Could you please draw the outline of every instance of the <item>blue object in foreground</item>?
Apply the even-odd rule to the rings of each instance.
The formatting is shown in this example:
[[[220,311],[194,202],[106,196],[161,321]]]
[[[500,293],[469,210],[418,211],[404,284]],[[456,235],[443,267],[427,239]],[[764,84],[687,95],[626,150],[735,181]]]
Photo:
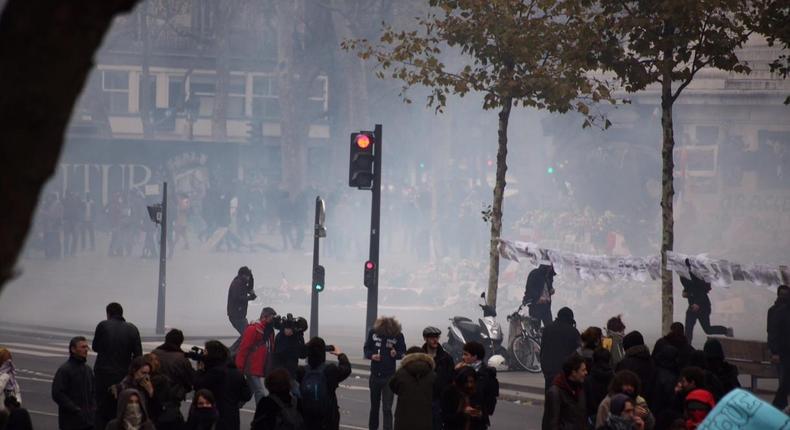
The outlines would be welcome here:
[[[742,389],[737,389],[732,391],[722,399],[699,426],[697,430],[766,430],[770,429],[785,430],[790,430],[790,417],[781,411],[747,391]]]

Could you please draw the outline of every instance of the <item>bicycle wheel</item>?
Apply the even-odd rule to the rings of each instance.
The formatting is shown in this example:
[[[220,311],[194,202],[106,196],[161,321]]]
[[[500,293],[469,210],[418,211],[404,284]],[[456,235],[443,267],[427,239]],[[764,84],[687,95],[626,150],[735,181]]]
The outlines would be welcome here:
[[[516,363],[524,370],[531,373],[540,373],[542,369],[540,363],[540,345],[533,339],[528,337],[520,336],[514,339],[511,345],[512,356]]]

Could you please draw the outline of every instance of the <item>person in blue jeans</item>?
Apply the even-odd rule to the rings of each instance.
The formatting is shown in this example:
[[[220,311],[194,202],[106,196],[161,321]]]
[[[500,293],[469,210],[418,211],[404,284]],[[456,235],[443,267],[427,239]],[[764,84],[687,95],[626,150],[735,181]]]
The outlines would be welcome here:
[[[393,317],[380,317],[375,322],[373,327],[368,333],[364,346],[364,358],[371,360],[370,377],[369,382],[371,405],[369,416],[369,430],[377,430],[379,425],[379,410],[383,408],[383,430],[392,430],[393,424],[392,406],[394,395],[388,384],[390,378],[396,373],[396,361],[401,359],[405,355],[406,347],[400,323]]]

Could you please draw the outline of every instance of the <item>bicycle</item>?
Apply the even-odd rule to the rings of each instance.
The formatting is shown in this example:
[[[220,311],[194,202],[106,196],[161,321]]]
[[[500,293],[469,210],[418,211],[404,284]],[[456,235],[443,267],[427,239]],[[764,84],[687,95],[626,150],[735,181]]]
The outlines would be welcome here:
[[[507,316],[508,321],[515,321],[519,324],[520,332],[512,340],[509,346],[509,352],[515,364],[530,373],[540,373],[542,369],[540,362],[540,356],[542,336],[541,320],[532,317],[523,315],[520,312],[525,305],[521,305],[513,314]]]

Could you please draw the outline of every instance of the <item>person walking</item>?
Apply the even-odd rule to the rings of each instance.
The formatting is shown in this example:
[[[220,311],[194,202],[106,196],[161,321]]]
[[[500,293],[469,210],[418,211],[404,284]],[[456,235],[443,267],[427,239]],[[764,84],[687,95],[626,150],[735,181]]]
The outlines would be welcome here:
[[[262,379],[267,375],[267,366],[269,365],[270,355],[274,350],[275,340],[274,330],[272,322],[277,311],[267,306],[262,311],[259,320],[248,325],[243,334],[235,361],[236,366],[245,376],[255,397],[257,404],[266,394]]]
[[[202,364],[196,373],[194,387],[196,391],[205,389],[214,394],[219,415],[215,430],[240,430],[240,407],[252,398],[249,385],[242,374],[229,359],[229,352],[227,347],[217,340],[210,340],[205,343],[205,352]]]
[[[790,287],[783,285],[778,287],[777,292],[777,298],[775,304],[768,310],[767,319],[767,342],[772,355],[771,361],[778,366],[779,384],[772,403],[775,407],[781,410],[788,406],[788,394],[790,394],[790,336],[787,335],[790,333]]]
[[[147,408],[142,394],[135,389],[129,388],[120,392],[118,397],[117,414],[116,418],[107,423],[106,430],[155,430],[154,425],[149,416]]]
[[[558,311],[557,317],[554,322],[548,325],[543,331],[542,344],[540,355],[540,359],[542,370],[544,375],[545,389],[548,390],[553,384],[555,376],[562,370],[562,363],[577,350],[581,343],[579,333],[575,326],[574,314],[570,308],[564,307]]]
[[[87,363],[87,357],[90,350],[86,337],[78,336],[71,339],[69,343],[69,359],[58,368],[52,383],[51,395],[58,407],[58,425],[60,430],[85,430],[94,428],[96,409],[96,399],[94,391],[94,372]]]
[[[455,363],[451,355],[444,350],[440,343],[441,330],[435,327],[430,326],[423,329],[423,338],[425,342],[421,350],[434,360],[434,369],[436,376],[434,384],[432,405],[433,425],[433,429],[441,429],[442,424],[441,407],[441,396],[444,389],[453,384],[454,372]]]
[[[20,404],[22,400],[21,394],[21,390],[16,377],[16,370],[12,358],[11,352],[5,348],[0,348],[0,413],[3,413],[5,409],[4,402],[7,397],[14,397]]]
[[[432,411],[434,386],[436,379],[434,360],[419,347],[413,347],[407,350],[400,367],[389,382],[389,388],[398,398],[394,419],[394,430],[431,430],[433,426],[433,418]]]
[[[142,355],[142,346],[139,332],[136,326],[126,321],[123,316],[123,307],[118,303],[114,302],[107,305],[106,310],[107,319],[99,323],[96,327],[92,343],[92,349],[98,354],[94,366],[96,378],[95,391],[97,397],[96,401],[98,408],[96,415],[96,429],[103,429],[108,421],[116,417],[116,410],[117,402],[108,389],[114,385],[119,383],[126,375],[132,360]]]
[[[227,306],[227,314],[230,322],[233,327],[240,335],[239,339],[231,345],[230,350],[234,352],[237,350],[243,334],[248,324],[247,318],[248,302],[255,300],[257,296],[254,291],[254,279],[251,270],[246,266],[242,266],[238,271],[231,283],[228,291]]]
[[[586,360],[578,354],[573,354],[562,363],[562,372],[556,375],[552,385],[547,392],[542,423],[542,430],[585,430],[587,426],[587,416],[584,383],[587,375]]]
[[[306,344],[307,354],[307,365],[299,368],[297,377],[300,387],[300,393],[303,415],[307,430],[339,430],[340,422],[340,413],[336,391],[340,383],[349,377],[352,369],[348,357],[336,346],[327,346],[324,340],[319,337],[314,337]],[[326,363],[326,354],[328,349],[329,354],[337,356],[338,364]]]
[[[546,265],[542,264],[538,268],[534,269],[529,273],[526,284],[524,296],[522,300],[522,305],[527,305],[529,310],[529,316],[541,320],[545,327],[552,323],[551,304],[551,297],[555,292],[553,285],[553,279],[556,274],[553,265]]]
[[[379,317],[375,322],[373,327],[368,333],[363,350],[365,359],[371,360],[369,383],[371,403],[369,417],[369,430],[377,430],[379,426],[379,415],[380,407],[383,411],[383,430],[392,430],[393,420],[392,412],[393,394],[388,385],[389,380],[396,372],[396,361],[401,359],[404,355],[406,350],[405,342],[400,323],[393,317]]]
[[[698,320],[704,332],[708,335],[725,335],[728,337],[733,337],[733,328],[710,324],[710,316],[712,312],[712,306],[708,295],[711,289],[711,284],[698,277],[692,272],[690,260],[686,258],[685,262],[688,269],[689,277],[680,276],[681,283],[683,287],[683,297],[687,298],[689,306],[686,312],[685,328],[686,332],[686,337],[691,345],[693,338],[693,330]]]

